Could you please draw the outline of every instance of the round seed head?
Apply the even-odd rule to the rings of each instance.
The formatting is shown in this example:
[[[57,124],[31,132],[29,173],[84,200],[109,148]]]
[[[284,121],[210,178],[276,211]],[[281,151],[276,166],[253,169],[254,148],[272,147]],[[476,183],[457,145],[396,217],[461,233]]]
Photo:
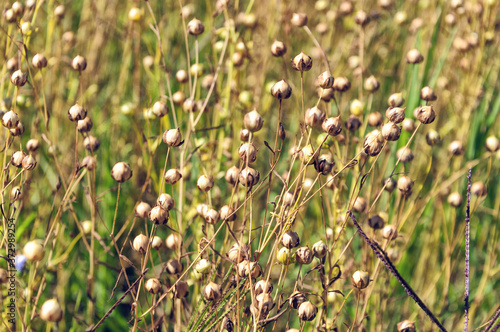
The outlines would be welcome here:
[[[401,132],[401,128],[396,124],[392,122],[390,122],[385,124],[382,128],[382,136],[383,134],[385,140],[390,141],[396,141],[399,139]]]
[[[83,144],[86,150],[87,150],[91,152],[95,152],[100,146],[100,141],[95,137],[91,135],[89,135],[84,139]]]
[[[243,142],[248,142],[250,137],[250,131],[247,129],[242,128],[240,131],[239,136],[240,140]]]
[[[271,51],[272,55],[276,57],[280,57],[284,55],[286,53],[287,49],[285,44],[281,41],[275,40],[271,46]]]
[[[464,151],[465,149],[463,144],[462,141],[456,140],[451,142],[448,148],[448,151],[454,156],[459,156],[464,154]]]
[[[403,99],[402,93],[394,93],[390,95],[388,99],[388,105],[392,107],[398,107],[402,106],[404,102],[404,97]]]
[[[308,126],[317,128],[321,127],[322,124],[325,119],[326,115],[326,113],[317,107],[315,105],[315,107],[307,109],[306,111],[305,118],[305,122]]]
[[[354,8],[354,7],[351,1],[342,1],[339,6],[338,11],[341,16],[345,16],[349,15],[353,12]]]
[[[248,260],[248,252],[249,248],[244,244],[240,244],[236,243],[231,246],[231,247],[227,253],[227,255],[228,259],[236,263],[240,263],[244,260]]]
[[[141,202],[136,206],[135,211],[136,215],[141,218],[147,218],[151,210],[151,206],[147,203],[145,202]]]
[[[159,280],[155,278],[151,278],[146,281],[145,287],[148,292],[152,294],[158,294],[161,290],[162,287],[160,282]]]
[[[58,322],[62,320],[63,316],[63,312],[61,307],[57,299],[50,299],[46,301],[45,301],[42,306],[39,313],[42,320],[49,322]]]
[[[184,102],[186,98],[185,99],[185,94],[181,91],[177,91],[172,95],[172,99],[175,104],[178,105],[183,105]]]
[[[83,107],[78,104],[74,104],[76,105],[71,106],[69,110],[68,111],[68,116],[70,121],[77,121],[81,120],[85,118],[87,114],[87,112]]]
[[[19,168],[23,167],[23,161],[26,156],[27,156],[25,152],[21,150],[19,151],[14,152],[11,158],[11,164],[15,167]]]
[[[204,32],[205,28],[201,21],[195,18],[194,17],[187,25],[187,30],[190,35],[198,36]]]
[[[196,111],[197,109],[197,104],[195,100],[190,98],[188,98],[184,100],[183,105],[183,110],[186,112],[191,113]]]
[[[173,185],[174,184],[178,182],[182,177],[182,176],[181,172],[177,169],[170,169],[165,173],[164,178],[165,182]]]
[[[487,193],[487,189],[483,183],[484,182],[479,181],[478,182],[474,182],[471,186],[471,193],[479,197],[480,196],[486,196]]]
[[[336,136],[340,134],[342,130],[341,125],[341,120],[340,116],[336,117],[331,117],[324,120],[322,124],[322,128],[324,132],[331,136]]]
[[[308,19],[307,15],[304,13],[293,13],[291,21],[292,24],[298,27],[302,27],[306,25],[307,25]]]
[[[6,10],[5,9],[4,15],[5,19],[8,23],[12,23],[16,22],[16,18],[17,18],[15,13],[11,8]]]
[[[314,254],[317,258],[323,258],[328,252],[328,248],[326,244],[322,241],[318,241],[313,245],[312,250]]]
[[[152,108],[152,112],[155,116],[160,118],[161,117],[162,117],[169,113],[167,112],[169,111],[168,107],[165,102],[161,101],[157,101],[153,106]]]
[[[406,320],[399,322],[397,325],[397,331],[400,332],[414,332],[416,331],[415,326],[415,322],[407,320]]]
[[[243,278],[250,275],[252,279],[256,279],[257,278],[261,275],[262,271],[262,270],[260,266],[257,262],[251,262],[247,260],[244,260],[238,264],[237,267],[237,272],[240,277]]]
[[[398,149],[396,153],[396,156],[401,162],[406,163],[411,162],[414,158],[414,156],[412,152],[409,148],[405,147],[401,147],[403,148]]]
[[[217,284],[213,282],[209,282],[204,288],[203,293],[204,296],[207,301],[215,301],[219,299],[221,295],[221,287]]]
[[[273,85],[271,89],[271,95],[278,99],[286,99],[290,97],[291,95],[292,90],[288,83],[283,80],[281,80]]]
[[[362,213],[367,209],[368,203],[366,199],[362,197],[358,196],[355,201],[353,207],[353,209],[355,212]]]
[[[174,259],[170,259],[166,264],[166,272],[169,274],[173,275],[180,274],[183,270],[183,266],[180,260]]]
[[[318,98],[325,102],[330,102],[334,97],[334,93],[335,91],[332,85],[332,88],[328,88],[324,89],[322,88],[318,88],[317,91]]]
[[[277,256],[277,258],[278,262],[284,265],[289,263],[291,260],[291,253],[289,249],[285,247],[283,247],[278,251]]]
[[[13,202],[21,198],[22,193],[19,187],[17,186],[16,186],[11,189],[10,196],[11,201]]]
[[[132,169],[131,169],[130,165],[124,162],[117,162],[113,167],[111,171],[111,177],[116,181],[120,183],[122,183],[128,180],[132,177],[133,173]]]
[[[238,181],[240,173],[239,168],[235,166],[233,166],[227,170],[225,176],[225,180],[229,183],[233,185],[235,185]]]
[[[306,302],[307,299],[306,298],[304,294],[298,291],[294,291],[290,296],[289,300],[289,304],[292,308],[297,309],[299,308],[302,303]]]
[[[363,143],[363,146],[364,152],[370,156],[377,156],[382,150],[384,142],[384,138],[379,130],[373,130],[372,132],[368,133]]]
[[[359,116],[363,115],[364,111],[364,103],[357,99],[355,99],[351,102],[350,107],[350,112],[352,115]]]
[[[198,189],[199,189],[206,192],[210,190],[214,185],[214,184],[213,180],[211,176],[203,175],[202,175],[198,178],[197,183],[197,185]]]
[[[406,58],[407,63],[412,64],[416,64],[421,63],[424,59],[421,53],[416,49],[412,49],[407,53]]]
[[[206,259],[201,259],[196,263],[195,268],[195,270],[199,273],[204,274],[208,274],[211,270],[211,262]]]
[[[233,221],[236,219],[236,214],[234,213],[234,209],[228,205],[225,205],[221,208],[220,213],[220,217],[222,220]]]
[[[256,159],[256,155],[257,151],[255,147],[252,143],[245,143],[240,146],[238,153],[239,153],[239,155],[240,159],[244,162],[248,161],[248,163],[254,163]]]
[[[152,248],[156,250],[159,250],[163,246],[163,242],[162,238],[158,236],[154,236],[152,242]]]
[[[460,207],[462,204],[463,200],[461,195],[457,192],[453,192],[448,196],[447,200],[450,205],[456,208]]]
[[[381,113],[379,112],[371,112],[368,116],[368,125],[374,127],[379,127],[383,122],[383,117]]]
[[[368,220],[368,223],[370,227],[376,230],[377,229],[382,229],[384,226],[385,222],[383,218],[379,215],[377,215],[379,214],[371,216]]]
[[[384,188],[386,191],[391,192],[395,189],[397,185],[396,180],[395,180],[391,178],[388,178],[384,180],[383,183],[385,187]]]
[[[171,210],[174,206],[174,199],[169,194],[165,193],[161,193],[158,198],[157,200],[157,204],[167,211]]]
[[[367,272],[358,270],[353,274],[351,279],[352,281],[353,286],[361,290],[367,287],[369,283],[369,276]]]
[[[274,306],[273,299],[268,293],[261,293],[255,297],[256,306],[252,305],[251,307],[251,311],[258,317],[263,317],[267,316]]]
[[[162,138],[164,143],[172,147],[176,147],[180,146],[183,142],[182,139],[182,135],[178,127],[175,129],[170,129],[165,131]]]
[[[189,79],[187,71],[183,69],[177,71],[175,76],[178,83],[184,83],[188,82],[188,78]]]
[[[94,171],[97,165],[96,158],[92,156],[87,156],[85,157],[84,157],[81,163],[81,166],[86,168],[89,171]]]
[[[19,136],[23,134],[25,130],[25,128],[22,122],[20,121],[19,121],[16,127],[9,130],[12,136]]]
[[[334,82],[334,78],[329,71],[326,71],[324,72],[318,76],[317,80],[318,86],[322,88],[323,89],[328,89],[333,87]]]
[[[440,143],[441,139],[441,138],[438,132],[434,130],[430,130],[426,135],[426,141],[429,146],[432,146]]]
[[[180,299],[188,296],[189,292],[189,286],[187,282],[183,281],[177,281],[174,287],[174,297]]]
[[[295,258],[297,263],[306,265],[311,263],[314,257],[313,253],[310,248],[306,246],[298,249],[295,254]]]
[[[219,221],[220,217],[220,215],[218,211],[212,208],[210,208],[205,212],[204,217],[205,221],[209,224],[214,225]]]
[[[292,231],[288,231],[282,236],[281,243],[282,245],[287,248],[290,249],[297,247],[300,243],[300,239],[297,233]]]
[[[182,238],[179,234],[173,233],[166,238],[165,243],[168,249],[173,250],[177,250],[179,249],[182,243]]]
[[[251,188],[252,187],[257,184],[260,178],[260,173],[254,169],[250,167],[246,167],[240,172],[239,177],[239,181],[242,186]]]
[[[382,230],[382,236],[384,239],[393,240],[397,238],[398,234],[397,229],[395,225],[386,225]]]
[[[347,129],[352,132],[353,132],[359,129],[361,125],[361,119],[354,115],[350,115],[348,119],[345,124]]]
[[[331,173],[335,164],[333,157],[329,154],[323,154],[318,157],[314,162],[315,170],[324,175]]]
[[[354,19],[355,23],[363,27],[367,25],[369,23],[370,19],[370,18],[367,13],[362,10],[359,10],[355,15]]]
[[[411,133],[414,132],[415,128],[415,122],[414,120],[410,118],[406,118],[402,123],[402,129],[407,132]]]
[[[86,133],[90,131],[91,130],[93,126],[93,122],[90,117],[85,117],[84,119],[80,120],[77,121],[77,130],[82,133]]]
[[[403,121],[405,118],[405,108],[395,107],[389,107],[386,111],[386,115],[389,120],[395,124],[403,122]]]
[[[489,152],[495,152],[499,150],[500,148],[500,143],[499,139],[494,136],[489,136],[486,140],[485,144],[486,148]]]
[[[297,311],[299,318],[304,321],[311,321],[316,317],[317,313],[318,310],[316,306],[309,301],[308,301],[301,303]]]
[[[43,54],[38,53],[33,57],[32,62],[32,63],[34,67],[39,69],[44,68],[47,66],[48,62],[46,58]]]
[[[167,223],[169,219],[168,210],[164,209],[161,205],[157,205],[151,209],[149,215],[150,220],[155,224],[158,225],[163,225]]]
[[[291,61],[292,68],[298,71],[304,72],[305,71],[309,71],[312,67],[312,60],[309,56],[302,52],[296,56]]]
[[[87,62],[85,58],[83,56],[79,55],[77,55],[72,61],[72,68],[76,71],[80,71],[80,72],[85,70],[87,66]]]
[[[431,87],[427,86],[426,86],[422,88],[420,94],[421,99],[425,100],[426,101],[433,101],[437,100],[437,96],[435,95],[434,91]]]
[[[132,248],[137,252],[141,254],[147,253],[146,252],[148,247],[149,241],[148,237],[142,234],[140,234],[134,238],[132,245]]]
[[[436,116],[432,105],[427,105],[429,106],[420,106],[416,111],[416,118],[423,124],[428,124],[433,122]]]
[[[380,82],[372,75],[365,80],[364,85],[364,89],[372,93],[378,90],[380,86]]]
[[[254,292],[256,296],[260,294],[265,293],[269,294],[271,293],[273,289],[273,285],[270,280],[265,280],[263,279],[254,284],[256,285],[254,287]]]
[[[14,71],[11,76],[11,80],[12,84],[17,85],[15,86],[21,87],[25,85],[27,81],[27,75],[19,69],[19,70]]]
[[[18,60],[15,58],[11,58],[7,61],[6,66],[7,70],[10,72],[14,72],[18,67]]]
[[[244,125],[246,129],[253,133],[258,131],[262,128],[263,124],[263,120],[261,115],[255,110],[252,111],[244,115]]]
[[[28,261],[32,262],[36,262],[41,260],[44,256],[44,248],[42,242],[39,240],[35,240],[27,242],[23,249],[23,253],[26,257]]]
[[[408,176],[404,175],[399,178],[397,182],[397,186],[400,191],[403,195],[406,195],[407,193],[411,193],[414,183],[412,179]]]

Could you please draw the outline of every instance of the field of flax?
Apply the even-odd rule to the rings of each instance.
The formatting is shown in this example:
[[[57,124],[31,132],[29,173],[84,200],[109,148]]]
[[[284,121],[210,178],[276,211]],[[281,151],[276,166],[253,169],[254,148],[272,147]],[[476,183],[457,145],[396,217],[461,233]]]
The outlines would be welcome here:
[[[496,331],[500,325],[500,141],[500,56],[500,2],[493,0],[237,1],[126,1],[2,0],[0,26],[0,164],[1,191],[0,266],[1,331]]]

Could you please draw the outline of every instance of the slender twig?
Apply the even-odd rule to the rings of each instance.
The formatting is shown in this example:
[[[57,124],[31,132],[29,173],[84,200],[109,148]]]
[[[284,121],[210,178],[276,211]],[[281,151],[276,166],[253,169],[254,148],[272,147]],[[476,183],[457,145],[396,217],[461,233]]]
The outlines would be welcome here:
[[[493,325],[500,316],[500,307],[499,305],[494,315],[490,318],[489,322],[490,322],[486,328],[481,332],[497,331],[495,330],[491,330],[491,329]],[[494,328],[498,329],[498,323],[497,326]],[[500,325],[500,322],[499,323]]]
[[[471,188],[471,184],[472,168],[469,169],[468,177],[467,196],[466,213],[465,224],[466,222],[465,237],[466,252],[465,255],[465,294],[464,298],[465,304],[465,312],[464,331],[466,332],[468,331],[469,315],[469,269],[470,261],[469,263],[470,253],[470,210]]]
[[[438,326],[441,331],[447,331],[444,327],[425,304],[423,302],[403,278],[397,270],[392,263],[385,255],[381,253],[377,246],[373,244],[366,234],[359,225],[351,211],[347,211],[350,217],[358,231],[360,235],[370,247],[374,252],[376,256],[380,259],[391,273],[395,277],[405,290],[408,295],[414,300],[433,322]]]

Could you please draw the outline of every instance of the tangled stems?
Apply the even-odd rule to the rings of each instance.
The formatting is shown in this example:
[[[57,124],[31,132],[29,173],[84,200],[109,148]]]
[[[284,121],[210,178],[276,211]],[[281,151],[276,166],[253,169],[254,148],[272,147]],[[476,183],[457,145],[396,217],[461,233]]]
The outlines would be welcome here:
[[[364,240],[370,247],[378,258],[387,268],[403,287],[408,295],[414,300],[427,315],[438,327],[442,331],[447,331],[444,327],[425,304],[423,302],[403,278],[386,255],[382,252],[380,248],[373,243],[368,237],[357,222],[355,217],[351,211],[347,211],[357,230],[360,235]]]

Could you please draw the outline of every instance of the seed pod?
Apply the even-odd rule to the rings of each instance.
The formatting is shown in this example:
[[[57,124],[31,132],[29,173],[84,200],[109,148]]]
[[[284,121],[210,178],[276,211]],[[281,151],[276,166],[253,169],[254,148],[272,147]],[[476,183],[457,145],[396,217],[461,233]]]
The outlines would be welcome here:
[[[315,166],[316,171],[324,175],[328,174],[332,171],[335,164],[333,157],[329,154],[322,154],[324,155],[320,155],[314,163],[314,168]]]
[[[214,225],[219,221],[220,217],[220,215],[218,211],[212,208],[210,209],[209,209],[205,212],[204,217],[205,221],[209,224]]]
[[[36,262],[41,260],[44,256],[44,248],[41,240],[34,240],[32,241],[27,242],[23,249],[23,253],[26,257],[26,259],[30,262]]]
[[[318,310],[316,306],[309,301],[308,301],[301,303],[297,311],[299,318],[304,321],[312,321],[316,316]]]
[[[47,66],[48,62],[46,58],[43,54],[37,53],[32,59],[32,64],[34,67],[39,69],[44,68]]]
[[[225,331],[226,330],[228,332],[233,332],[234,328],[234,324],[230,318],[226,316],[223,320],[221,325]]]
[[[240,131],[239,135],[240,141],[244,142],[248,142],[250,137],[250,131],[242,128]],[[230,144],[226,150],[229,151],[230,148]]]
[[[306,110],[305,118],[305,122],[308,126],[313,127],[317,127],[315,128],[321,127],[322,124],[325,119],[326,113],[317,107],[313,107]]]
[[[100,141],[95,137],[91,135],[89,135],[84,139],[83,144],[86,150],[90,151],[88,152],[93,152],[97,151],[100,146]]]
[[[244,125],[246,129],[253,133],[258,131],[262,128],[263,124],[263,120],[261,115],[255,110],[252,111],[244,115]]]
[[[292,231],[288,231],[282,235],[281,244],[285,247],[289,249],[291,249],[297,247],[300,243],[300,239],[297,233]]]
[[[280,100],[289,98],[291,95],[292,90],[288,83],[283,80],[281,80],[273,85],[271,89],[271,93],[275,98],[280,99]]]
[[[372,75],[365,80],[364,85],[364,89],[372,93],[377,91],[378,90],[380,86],[380,82]]]
[[[391,192],[395,189],[397,185],[396,180],[395,180],[391,178],[387,178],[383,181],[384,187],[384,189],[389,192]]]
[[[163,242],[162,238],[158,236],[154,236],[152,242],[152,248],[156,250],[159,250],[163,246]]]
[[[386,117],[392,122],[396,124],[401,123],[405,118],[405,108],[395,107],[389,107],[386,111]]]
[[[228,205],[225,205],[221,208],[220,213],[220,217],[222,220],[233,221],[236,219],[236,214],[234,213],[234,209]]]
[[[173,233],[166,238],[165,243],[168,249],[172,250],[176,251],[175,250],[179,249],[182,243],[182,238],[179,234]]]
[[[416,64],[421,63],[424,59],[421,53],[416,49],[412,49],[407,53],[406,58],[407,63],[412,64]]]
[[[273,285],[270,280],[265,280],[263,279],[254,284],[256,285],[254,287],[254,292],[256,296],[260,294],[265,293],[269,294],[271,293],[273,289]]]
[[[363,115],[364,111],[364,103],[357,99],[355,99],[351,102],[350,107],[350,113],[355,116],[359,116]]]
[[[15,167],[19,168],[23,167],[23,161],[26,156],[27,156],[25,152],[21,150],[19,151],[14,152],[11,158],[11,164]]]
[[[381,216],[377,214],[378,215],[374,215],[368,219],[368,223],[370,227],[376,230],[377,229],[382,229],[384,226],[385,221],[384,220]]]
[[[399,107],[404,103],[404,99],[402,95],[402,93],[393,93],[395,94],[391,94],[388,99],[388,105],[392,107]]]
[[[183,105],[184,102],[186,98],[184,93],[181,91],[177,91],[172,95],[172,99],[174,103],[174,104],[179,105]]]
[[[257,295],[255,299],[256,301],[256,307],[252,306],[251,310],[254,309],[254,314],[258,317],[262,316],[263,317],[267,316],[274,306],[273,300],[269,293],[262,293],[258,295]]]
[[[336,136],[341,133],[342,130],[341,125],[341,120],[340,116],[336,117],[331,117],[324,120],[322,124],[322,128],[324,132],[331,136]]]
[[[296,70],[301,72],[308,71],[312,68],[312,60],[309,56],[302,52],[296,56],[291,61],[292,68]]]
[[[414,183],[412,179],[408,176],[404,175],[399,178],[397,182],[397,186],[401,193],[404,195],[408,193],[411,193]]]
[[[317,258],[321,258],[325,257],[328,252],[328,248],[326,244],[322,241],[318,241],[313,245],[312,250],[314,254]]]
[[[132,177],[133,173],[132,169],[130,168],[129,164],[128,164],[124,162],[117,162],[113,167],[111,171],[111,177],[116,181],[120,183],[122,183],[128,180]]]
[[[206,259],[200,259],[196,264],[194,268],[198,273],[204,274],[208,274],[211,270],[211,262]]]
[[[210,190],[214,185],[213,178],[210,176],[204,175],[202,175],[198,178],[197,183],[197,187],[202,191],[206,192]]]
[[[407,132],[412,133],[414,132],[415,128],[415,123],[413,119],[407,118],[402,122],[402,129]]]
[[[435,101],[437,98],[432,88],[428,86],[426,86],[422,88],[420,94],[421,99],[425,100],[426,101]]]
[[[427,144],[431,146],[435,145],[439,143],[441,139],[439,134],[438,132],[434,130],[430,130],[426,135],[426,140]]]
[[[6,67],[9,72],[14,72],[18,67],[18,62],[16,58],[14,57],[12,58],[10,58],[6,63]]]
[[[407,320],[406,320],[399,322],[397,325],[397,331],[400,332],[414,332],[416,331],[415,326],[415,322]]]
[[[462,142],[458,140],[456,140],[451,142],[448,148],[448,151],[454,156],[459,156],[464,154],[464,146]]]
[[[152,222],[157,225],[163,225],[167,223],[169,219],[168,211],[165,209],[160,205],[155,205],[151,210],[149,214],[149,217]]]
[[[253,163],[256,159],[256,155],[257,151],[255,147],[252,143],[245,143],[240,146],[238,153],[240,158],[243,162]]]
[[[16,127],[11,129],[9,129],[9,133],[10,132],[12,136],[19,136],[23,134],[25,130],[25,128],[22,122],[20,121],[19,121]]]
[[[221,287],[217,284],[213,282],[209,282],[204,288],[203,293],[204,296],[207,301],[215,301],[219,299],[221,295]]]
[[[77,121],[81,120],[85,118],[87,114],[87,112],[83,107],[78,104],[74,104],[68,111],[68,116],[70,121]]]
[[[353,210],[358,213],[363,213],[367,209],[368,203],[366,199],[362,197],[358,196],[355,201],[353,205]]]
[[[416,114],[416,118],[423,124],[428,124],[433,122],[435,118],[435,113],[432,105],[428,105],[430,106],[421,106],[417,109]]]
[[[174,199],[170,195],[166,193],[161,193],[163,194],[160,194],[157,200],[157,204],[163,208],[164,209],[168,211],[174,208]]]
[[[96,158],[92,156],[87,156],[85,157],[84,157],[80,165],[81,167],[85,167],[88,171],[92,171],[95,170],[96,166]]]
[[[170,169],[165,173],[164,178],[165,182],[173,185],[174,184],[178,182],[182,177],[182,176],[181,172],[177,169]]]
[[[164,143],[172,147],[176,147],[180,146],[183,142],[182,139],[182,135],[178,127],[175,129],[171,129],[164,131],[162,139]]]
[[[77,121],[77,130],[81,133],[85,133],[89,132],[92,128],[93,127],[93,123],[90,117],[85,117],[84,119],[80,120]]]
[[[354,8],[354,7],[351,1],[342,1],[339,6],[338,13],[339,11],[339,15],[344,16],[350,15],[353,12]]]
[[[10,198],[12,202],[16,201],[21,198],[22,193],[21,192],[20,188],[17,186],[12,188],[10,194]],[[0,283],[1,285],[1,281]]]
[[[201,21],[195,18],[194,17],[187,25],[187,30],[190,35],[198,36],[204,32],[205,28]]]
[[[299,308],[302,303],[306,302],[306,297],[302,293],[298,291],[294,291],[290,296],[289,300],[289,304],[292,308],[297,309]]]
[[[12,23],[16,22],[16,16],[15,12],[11,9],[7,9],[6,11],[5,9],[4,15],[5,19],[8,23]]]
[[[367,13],[362,10],[359,10],[356,14],[354,18],[355,23],[363,27],[367,25],[369,23],[370,19],[370,18]]]
[[[278,262],[284,265],[287,264],[289,264],[291,259],[291,253],[289,249],[285,247],[283,247],[278,251],[277,256],[277,258]]]
[[[311,144],[308,144],[300,150],[299,159],[306,165],[310,165],[314,163],[318,156],[319,152],[319,150],[317,151],[313,148]]]
[[[151,210],[151,206],[147,203],[145,202],[141,202],[136,206],[135,211],[136,215],[141,218],[147,218]]]
[[[275,40],[271,46],[271,51],[272,55],[276,57],[280,57],[284,55],[285,54],[287,50],[286,46],[283,42]]]
[[[304,264],[306,265],[311,263],[314,257],[314,256],[313,252],[309,249],[310,248],[306,246],[298,249],[295,254],[296,262],[300,264]]]
[[[59,303],[56,299],[50,299],[46,301],[45,301],[42,306],[39,314],[41,319],[48,322],[58,322],[62,320],[63,316],[63,312]]]
[[[387,123],[383,126],[381,131],[383,136],[385,140],[390,141],[397,141],[399,138],[401,133],[401,129],[397,124],[390,122],[388,123]]]
[[[188,296],[189,292],[189,286],[187,282],[183,281],[177,281],[174,287],[174,297],[178,299],[184,298]]]
[[[248,260],[244,260],[238,264],[237,267],[237,271],[238,275],[242,278],[246,277],[250,275],[252,279],[256,279],[257,278],[261,275],[262,271],[262,270],[260,266],[257,262],[249,262]]]
[[[228,250],[227,255],[228,259],[236,263],[240,263],[244,260],[248,260],[248,252],[249,248],[244,244],[240,244],[236,243]]]
[[[19,70],[14,71],[11,76],[11,80],[12,84],[17,85],[15,86],[21,87],[25,85],[27,81],[27,75],[19,69]]]
[[[227,170],[225,176],[225,180],[229,183],[233,185],[235,185],[238,181],[240,173],[239,168],[235,166],[233,166]]]
[[[369,276],[367,272],[358,270],[353,274],[351,279],[352,281],[353,286],[361,290],[367,287],[369,283]]]
[[[9,111],[2,115],[2,125],[7,128],[10,129],[15,129],[17,126],[19,122],[19,120],[18,116],[15,112],[11,111]]]
[[[334,78],[329,71],[326,71],[324,72],[318,76],[317,80],[318,86],[322,88],[323,89],[328,89],[333,87],[334,82]]]
[[[180,260],[174,259],[170,259],[166,264],[166,269],[167,273],[172,275],[176,274],[180,274],[183,270],[183,266]]]
[[[77,55],[72,61],[72,67],[75,71],[79,71],[80,72],[85,70],[87,66],[87,62],[85,58],[83,56]]]
[[[162,101],[158,101],[153,105],[152,109],[152,113],[157,117],[160,118],[166,115],[167,115],[169,110],[167,105]]]
[[[499,150],[500,148],[500,143],[499,139],[494,136],[490,136],[486,139],[485,143],[486,149],[490,152],[495,152]]]
[[[359,129],[361,125],[361,120],[357,117],[351,114],[345,124],[347,129],[352,132],[353,132]]]
[[[302,27],[306,25],[307,25],[308,19],[307,15],[304,13],[293,13],[291,21],[292,24],[298,27]]]
[[[134,7],[132,8],[131,8],[128,14],[128,17],[130,21],[136,23],[141,21],[143,16],[143,13],[141,9]]]
[[[371,112],[368,116],[368,125],[374,127],[379,127],[383,122],[383,117],[381,113],[377,112]]]
[[[183,110],[188,113],[192,113],[196,111],[197,109],[197,105],[196,101],[190,98],[188,98],[184,100],[183,105]]]
[[[178,83],[184,83],[188,82],[188,78],[189,79],[187,71],[183,69],[177,71],[175,77]]]
[[[476,182],[474,182],[471,186],[471,193],[479,197],[482,196],[486,196],[487,192],[487,190],[484,184],[480,181]]]
[[[398,234],[397,229],[395,225],[386,225],[382,230],[382,237],[385,239],[391,240],[395,240],[397,238]]]
[[[142,234],[141,234],[137,236],[136,236],[133,241],[132,248],[137,252],[142,254],[146,253],[148,247],[149,241],[148,237]]]
[[[260,178],[260,173],[254,169],[250,167],[246,167],[240,172],[239,177],[239,181],[242,186],[251,188],[252,187],[257,184]]]
[[[148,292],[152,294],[158,294],[161,290],[162,287],[160,282],[159,280],[155,278],[150,278],[152,279],[148,279],[145,284],[145,287]]]
[[[325,102],[330,102],[333,98],[334,100],[334,93],[335,91],[332,86],[332,88],[325,88],[327,89],[318,88],[317,91],[318,98]]]
[[[448,196],[447,200],[450,205],[456,208],[461,206],[463,201],[462,196],[457,192],[453,192]]]
[[[383,147],[384,139],[380,131],[378,130],[373,130],[372,132],[368,133],[363,143],[363,146],[364,152],[370,156],[377,156],[381,151]]]

